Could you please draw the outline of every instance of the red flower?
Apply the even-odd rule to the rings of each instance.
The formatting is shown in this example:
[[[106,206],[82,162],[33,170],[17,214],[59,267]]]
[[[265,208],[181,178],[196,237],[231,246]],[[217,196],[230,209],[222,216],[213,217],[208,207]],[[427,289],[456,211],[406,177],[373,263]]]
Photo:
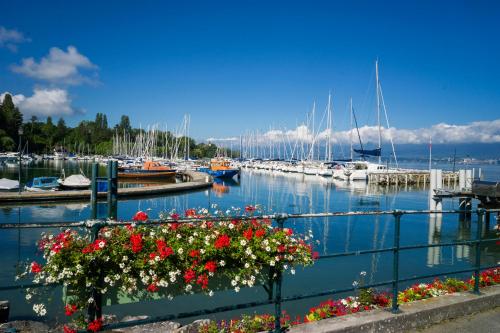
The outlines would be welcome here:
[[[185,212],[185,216],[188,217],[194,217],[196,214],[196,210],[194,209],[187,209]]]
[[[215,272],[216,270],[217,265],[215,261],[208,261],[205,265],[205,269],[209,271],[210,272]]]
[[[201,274],[203,275],[199,275],[196,282],[199,285],[201,285],[202,289],[206,289],[208,286],[208,278],[206,274]]]
[[[90,331],[95,332],[99,331],[102,327],[102,319],[100,318],[93,321],[88,324],[87,329]]]
[[[148,220],[148,216],[145,212],[141,211],[139,211],[134,215],[133,220],[136,221],[144,221]]]
[[[215,247],[216,249],[220,249],[225,247],[229,247],[230,245],[230,237],[224,234],[218,237],[215,242]]]
[[[69,327],[65,325],[64,325],[63,329],[64,333],[74,333],[78,332],[76,330]]]
[[[132,247],[132,251],[135,253],[140,252],[142,249],[142,235],[140,234],[133,234],[130,236],[130,240]]]
[[[245,207],[245,211],[248,212],[252,212],[256,210],[255,206],[254,206],[249,205]]]
[[[286,234],[289,236],[292,236],[293,234],[293,229],[288,228],[284,229],[286,230]]]
[[[65,312],[66,316],[70,316],[74,314],[77,310],[77,306],[73,304],[74,305],[68,304],[65,307]]]
[[[260,238],[264,236],[266,232],[265,231],[264,229],[258,229],[257,231],[256,229],[255,236],[255,237]]]
[[[286,247],[283,245],[279,245],[277,248],[279,253],[282,253],[286,251]]]
[[[155,283],[151,283],[147,288],[147,291],[151,292],[155,292],[158,291],[159,288],[158,287]]]
[[[42,270],[42,266],[36,262],[35,261],[31,263],[31,272],[36,274],[41,272]]]
[[[250,228],[249,228],[243,232],[243,236],[248,240],[250,241],[252,238],[253,234],[253,230]]]
[[[178,215],[180,214],[174,213],[173,215],[172,213],[170,217],[174,220],[178,220],[180,216]]]
[[[166,242],[162,240],[157,240],[156,242],[157,246],[157,250],[159,254],[162,259],[167,257],[173,254],[174,252],[172,248],[171,247],[167,247]]]
[[[191,257],[196,258],[194,257],[199,257],[200,255],[200,251],[198,250],[191,250],[189,254]]]
[[[195,272],[191,269],[189,269],[185,272],[184,277],[185,283],[190,283],[196,276]]]
[[[82,253],[85,254],[91,253],[95,251],[94,250],[93,244],[91,244],[82,249]]]
[[[106,240],[102,239],[97,239],[93,242],[92,246],[94,251],[98,251],[103,249],[106,244]]]
[[[319,258],[319,252],[315,251],[312,253],[312,258],[316,260],[317,259]]]

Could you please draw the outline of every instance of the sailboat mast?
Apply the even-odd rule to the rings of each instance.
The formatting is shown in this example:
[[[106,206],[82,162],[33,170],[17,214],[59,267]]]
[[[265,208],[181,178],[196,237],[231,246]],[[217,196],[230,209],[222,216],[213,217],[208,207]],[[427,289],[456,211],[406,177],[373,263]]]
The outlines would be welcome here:
[[[350,156],[352,162],[353,160],[353,143],[352,139],[353,127],[353,115],[352,100],[352,96],[350,99],[350,131],[349,135],[350,141]]]
[[[377,109],[377,114],[378,134],[378,148],[381,149],[381,132],[380,113],[380,106],[379,87],[379,79],[378,62],[378,58],[376,61],[376,89]],[[381,155],[380,153],[378,162],[380,165],[381,161]]]

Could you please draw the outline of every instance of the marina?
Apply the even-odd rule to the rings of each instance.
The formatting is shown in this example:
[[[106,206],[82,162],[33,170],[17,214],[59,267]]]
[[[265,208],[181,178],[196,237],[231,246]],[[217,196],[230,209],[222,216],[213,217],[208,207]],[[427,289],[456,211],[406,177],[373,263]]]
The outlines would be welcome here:
[[[146,1],[139,4],[121,1],[53,2],[8,2],[0,27],[0,250],[3,262],[0,277],[0,332],[44,333],[125,332],[199,333],[326,332],[386,333],[435,332],[461,318],[454,330],[458,332],[475,325],[478,332],[496,332],[500,301],[500,67],[500,44],[494,43],[500,32],[500,3],[395,1],[245,2],[209,3]]]

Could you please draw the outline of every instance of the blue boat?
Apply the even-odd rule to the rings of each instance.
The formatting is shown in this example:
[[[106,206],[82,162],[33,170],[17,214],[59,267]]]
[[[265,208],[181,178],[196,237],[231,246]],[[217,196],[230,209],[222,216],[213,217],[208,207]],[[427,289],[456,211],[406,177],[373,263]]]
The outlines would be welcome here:
[[[229,160],[221,159],[212,159],[209,167],[198,168],[198,171],[207,173],[215,178],[232,178],[239,174],[240,170],[237,168],[231,167]]]
[[[58,177],[36,177],[31,180],[32,181],[27,182],[25,186],[25,190],[33,192],[40,191],[55,190],[59,188]]]

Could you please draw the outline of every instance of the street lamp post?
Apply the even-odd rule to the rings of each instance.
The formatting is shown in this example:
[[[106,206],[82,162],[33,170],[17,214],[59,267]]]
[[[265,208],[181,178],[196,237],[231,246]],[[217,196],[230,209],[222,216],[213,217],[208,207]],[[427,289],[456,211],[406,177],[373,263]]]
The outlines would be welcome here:
[[[18,190],[19,195],[21,192],[21,177],[22,159],[22,146],[21,141],[23,133],[23,130],[21,126],[18,131],[19,137],[19,164],[18,181],[19,183]]]

